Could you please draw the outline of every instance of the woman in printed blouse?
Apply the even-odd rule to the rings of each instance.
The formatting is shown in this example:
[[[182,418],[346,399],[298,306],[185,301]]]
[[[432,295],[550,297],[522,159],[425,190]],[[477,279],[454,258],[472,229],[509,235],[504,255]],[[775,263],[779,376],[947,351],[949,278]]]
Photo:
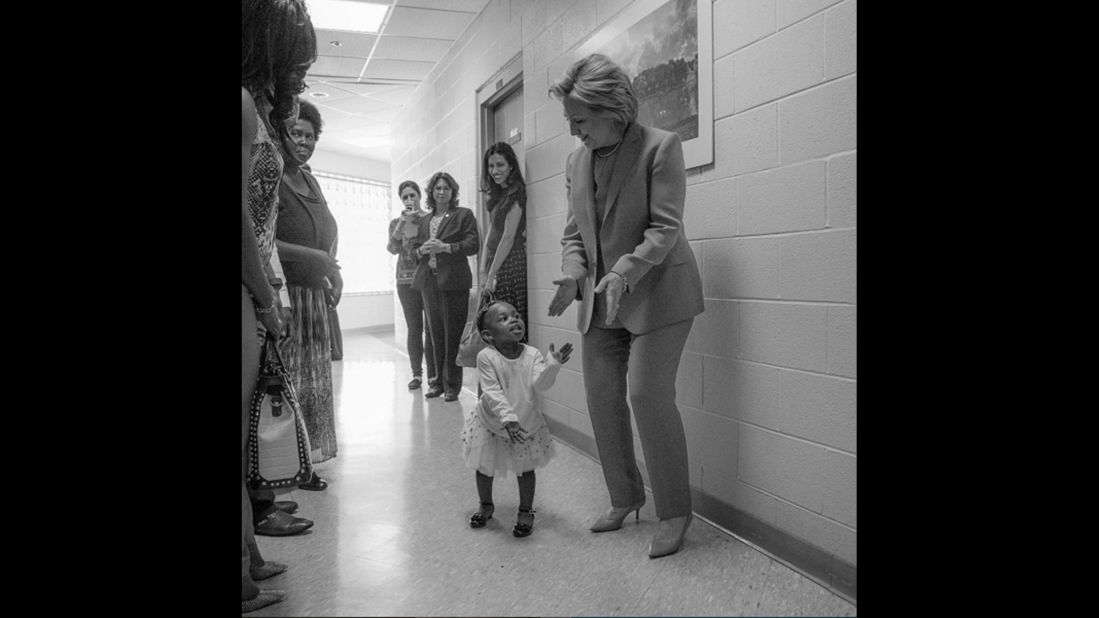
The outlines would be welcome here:
[[[412,378],[408,385],[409,390],[420,389],[422,382],[422,363],[426,360],[429,389],[437,384],[437,373],[431,336],[426,327],[424,302],[420,292],[411,288],[413,276],[421,260],[417,249],[427,238],[421,234],[420,222],[426,217],[430,217],[431,213],[421,210],[421,194],[419,186],[415,181],[405,180],[399,186],[398,195],[404,207],[399,217],[390,221],[387,251],[398,256],[396,271],[396,288],[407,326],[406,346],[411,366]]]

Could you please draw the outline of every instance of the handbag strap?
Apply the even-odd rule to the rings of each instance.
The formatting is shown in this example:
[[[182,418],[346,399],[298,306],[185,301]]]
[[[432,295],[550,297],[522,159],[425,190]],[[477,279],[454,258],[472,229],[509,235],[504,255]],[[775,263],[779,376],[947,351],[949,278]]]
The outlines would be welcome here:
[[[274,371],[280,372],[285,368],[285,364],[283,360],[279,349],[277,336],[268,331],[266,334],[265,344],[262,350],[260,362],[261,372],[270,373],[265,371],[267,367],[268,363],[272,363]]]
[[[487,289],[482,289],[482,292],[479,304],[479,310],[491,303],[495,301],[494,295],[491,291]]]

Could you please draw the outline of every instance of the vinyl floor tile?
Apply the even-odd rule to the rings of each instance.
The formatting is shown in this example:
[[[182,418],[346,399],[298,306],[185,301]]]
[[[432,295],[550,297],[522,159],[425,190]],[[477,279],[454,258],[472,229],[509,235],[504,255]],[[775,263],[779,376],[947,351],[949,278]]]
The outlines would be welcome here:
[[[290,564],[289,571],[259,585],[288,591],[287,599],[249,616],[736,616],[855,615],[856,607],[807,578],[697,518],[689,530],[682,551],[672,556],[650,561],[646,549],[658,526],[650,496],[637,523],[631,516],[619,531],[595,534],[587,529],[610,506],[600,467],[589,457],[558,441],[555,460],[537,472],[534,534],[521,540],[511,534],[519,501],[515,477],[496,479],[493,490],[495,514],[484,529],[470,529],[467,520],[478,504],[473,471],[463,466],[459,434],[464,414],[476,405],[475,375],[466,371],[466,389],[456,403],[423,398],[424,389],[409,392],[407,359],[390,334],[347,332],[344,337],[344,359],[333,364],[339,456],[318,465],[318,473],[330,483],[324,492],[295,490],[279,497],[299,501],[299,515],[316,521],[309,533],[293,537],[257,537],[265,557]]]

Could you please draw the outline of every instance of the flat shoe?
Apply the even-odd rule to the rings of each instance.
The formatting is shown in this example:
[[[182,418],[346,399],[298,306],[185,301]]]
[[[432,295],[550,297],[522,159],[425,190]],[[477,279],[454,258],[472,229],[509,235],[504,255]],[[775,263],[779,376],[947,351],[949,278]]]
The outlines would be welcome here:
[[[314,522],[308,519],[296,517],[276,509],[253,527],[256,535],[271,536],[289,536],[299,534],[313,526]]]
[[[285,598],[286,592],[279,590],[260,590],[259,594],[250,600],[242,601],[242,613],[251,612],[281,601]]]
[[[250,568],[250,575],[254,581],[262,581],[286,571],[288,565],[281,563],[271,561],[267,561],[262,566]]]
[[[324,491],[328,486],[327,482],[321,479],[314,471],[311,478],[308,482],[297,485],[301,489],[313,491]]]
[[[298,511],[299,506],[297,502],[293,501],[276,501],[274,504],[275,508],[288,514],[292,514]]]
[[[435,385],[430,388],[425,394],[425,398],[431,398],[438,397],[444,394],[445,389],[441,386]]]
[[[457,392],[450,392],[445,394],[444,400],[447,402],[452,402],[457,401],[459,396]]]
[[[420,388],[422,383],[420,378],[416,377],[411,380],[408,385],[408,390],[416,390]]]

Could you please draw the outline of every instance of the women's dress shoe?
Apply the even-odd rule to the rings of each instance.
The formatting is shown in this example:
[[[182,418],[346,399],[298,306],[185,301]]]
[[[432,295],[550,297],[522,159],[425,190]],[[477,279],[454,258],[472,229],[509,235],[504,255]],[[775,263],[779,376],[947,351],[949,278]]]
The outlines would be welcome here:
[[[470,518],[469,522],[471,528],[479,528],[483,527],[487,524],[487,520],[491,519],[494,512],[494,504],[482,502],[478,511],[475,512]]]
[[[299,506],[297,502],[293,501],[275,501],[274,504],[275,508],[288,514],[293,514],[298,510]]]
[[[620,529],[624,520],[630,512],[636,512],[636,521],[639,521],[639,510],[646,504],[644,499],[637,504],[626,507],[613,507],[590,528],[591,532],[602,532]]]
[[[325,490],[328,486],[327,482],[320,478],[314,470],[309,481],[298,485],[300,489],[315,491],[320,491]]]
[[[528,536],[532,533],[534,516],[535,511],[533,508],[529,509],[519,508],[518,511],[517,522],[513,529],[513,535],[520,538]]]
[[[682,546],[686,532],[693,518],[693,512],[683,517],[677,517],[661,520],[657,532],[650,545],[649,552],[649,558],[656,558],[676,553]]]
[[[422,383],[420,377],[415,377],[409,382],[408,387],[409,390],[416,390],[420,388]]]
[[[261,581],[279,574],[287,570],[288,566],[287,564],[271,561],[266,561],[263,565],[255,567],[250,567],[250,575],[253,581]]]
[[[444,401],[449,402],[453,402],[458,400],[459,394],[455,391],[445,393]]]
[[[260,590],[257,596],[251,599],[242,601],[242,613],[251,612],[281,601],[285,598],[287,592],[279,590]]]
[[[289,536],[298,534],[312,527],[314,522],[308,519],[293,516],[275,508],[273,511],[254,526],[254,534],[268,536]]]
[[[438,385],[433,385],[425,394],[425,398],[431,398],[438,397],[444,394],[445,390],[442,386]]]

